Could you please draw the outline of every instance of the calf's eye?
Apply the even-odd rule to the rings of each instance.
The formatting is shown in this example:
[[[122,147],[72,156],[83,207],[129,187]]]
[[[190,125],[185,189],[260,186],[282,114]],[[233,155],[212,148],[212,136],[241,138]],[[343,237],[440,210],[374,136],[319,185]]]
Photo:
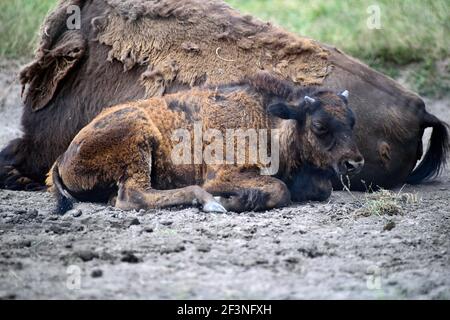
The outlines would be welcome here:
[[[323,123],[317,122],[313,122],[312,127],[314,132],[318,135],[323,135],[327,133],[328,133],[328,129]]]

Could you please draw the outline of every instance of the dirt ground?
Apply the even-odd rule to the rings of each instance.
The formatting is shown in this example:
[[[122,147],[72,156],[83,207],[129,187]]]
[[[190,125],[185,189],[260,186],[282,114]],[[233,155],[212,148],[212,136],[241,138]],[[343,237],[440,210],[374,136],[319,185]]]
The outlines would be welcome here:
[[[177,211],[156,210],[136,212],[123,212],[113,208],[90,204],[77,205],[76,210],[62,217],[51,215],[55,202],[49,194],[4,191],[0,190],[0,298],[7,299],[306,299],[314,298],[327,299],[450,299],[450,174],[448,170],[436,182],[416,187],[406,186],[401,192],[416,194],[415,200],[402,203],[401,214],[361,216],[356,209],[368,195],[361,193],[334,192],[328,203],[311,203],[263,213],[227,214],[205,214],[194,208]],[[20,135],[20,88],[16,80],[17,63],[3,61],[0,65],[0,149],[11,139]],[[427,108],[433,113],[450,122],[450,104],[448,100],[427,101]]]

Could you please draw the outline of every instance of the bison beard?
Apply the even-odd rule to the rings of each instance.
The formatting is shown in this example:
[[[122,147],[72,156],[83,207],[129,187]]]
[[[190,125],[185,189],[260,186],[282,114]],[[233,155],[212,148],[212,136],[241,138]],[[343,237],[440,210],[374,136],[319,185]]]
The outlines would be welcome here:
[[[124,102],[178,91],[199,85],[214,85],[233,81],[263,69],[293,82],[304,85],[317,85],[333,90],[348,89],[353,94],[350,104],[357,117],[356,135],[360,149],[367,161],[362,173],[351,180],[352,189],[366,189],[365,185],[392,187],[407,180],[421,155],[423,130],[429,126],[435,129],[427,155],[408,181],[418,183],[437,174],[445,163],[448,146],[448,131],[444,124],[427,113],[423,101],[416,95],[403,88],[395,82],[335,49],[306,38],[297,36],[248,16],[241,15],[220,0],[161,0],[102,0],[96,1],[72,0],[60,2],[55,11],[48,16],[42,27],[40,44],[33,62],[22,71],[21,78],[24,90],[23,138],[12,141],[0,154],[0,188],[33,190],[43,185],[46,173],[60,154],[64,152],[73,137],[104,108]],[[81,30],[67,30],[67,7],[74,4],[81,8]]]

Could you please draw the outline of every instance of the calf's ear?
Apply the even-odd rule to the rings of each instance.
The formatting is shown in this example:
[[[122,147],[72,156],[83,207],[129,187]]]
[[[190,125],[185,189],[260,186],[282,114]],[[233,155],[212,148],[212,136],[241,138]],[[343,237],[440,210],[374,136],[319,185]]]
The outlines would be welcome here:
[[[297,119],[299,115],[299,114],[298,110],[297,110],[291,106],[285,103],[279,102],[281,103],[276,103],[269,106],[267,110],[268,113],[273,116],[283,119],[287,120],[290,119]]]

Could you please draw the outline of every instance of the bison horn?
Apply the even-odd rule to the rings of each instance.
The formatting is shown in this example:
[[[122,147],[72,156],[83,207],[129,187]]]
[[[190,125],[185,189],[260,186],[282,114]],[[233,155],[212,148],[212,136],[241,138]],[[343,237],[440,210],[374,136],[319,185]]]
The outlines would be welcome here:
[[[342,92],[341,95],[342,96],[347,99],[349,98],[349,92],[350,91],[346,90]]]
[[[304,100],[308,103],[311,104],[315,103],[316,101],[316,100],[308,96],[305,96]]]

